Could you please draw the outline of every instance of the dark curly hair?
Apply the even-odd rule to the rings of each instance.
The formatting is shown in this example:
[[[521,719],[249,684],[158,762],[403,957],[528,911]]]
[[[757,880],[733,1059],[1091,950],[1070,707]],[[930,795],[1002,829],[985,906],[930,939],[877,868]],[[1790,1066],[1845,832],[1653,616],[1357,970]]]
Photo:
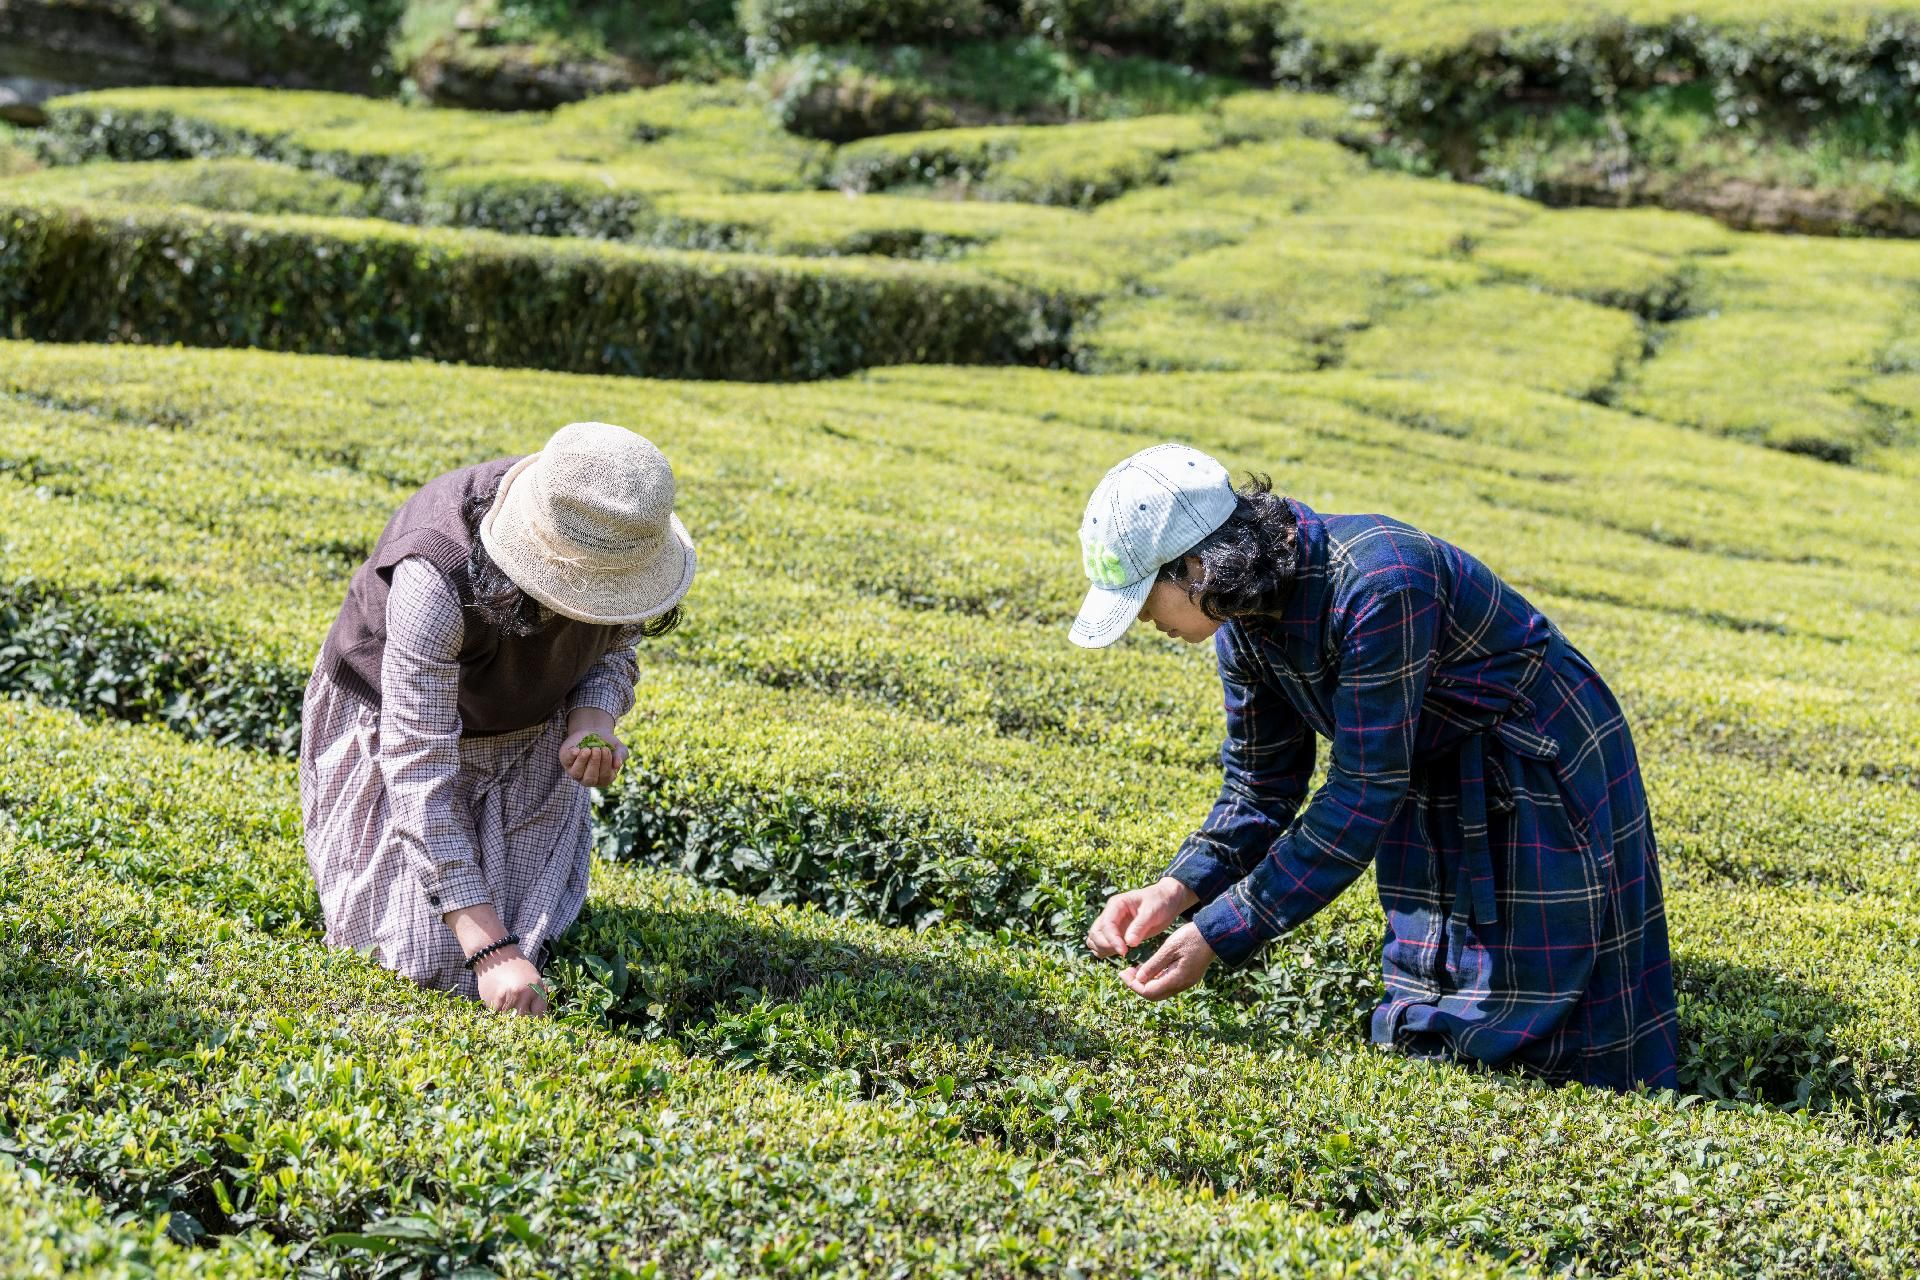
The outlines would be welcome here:
[[[498,490],[470,496],[463,507],[463,517],[470,533],[471,550],[467,570],[469,593],[464,606],[486,624],[508,636],[525,637],[544,631],[560,614],[523,592],[489,555],[480,536],[480,527]],[[682,607],[676,605],[664,613],[641,624],[641,635],[653,639],[673,631],[682,621]]]
[[[1203,613],[1216,621],[1281,613],[1292,590],[1298,571],[1299,540],[1296,515],[1287,500],[1273,493],[1270,478],[1261,474],[1250,474],[1244,484],[1236,487],[1237,504],[1234,511],[1222,525],[1183,556],[1161,567],[1159,578],[1181,585]],[[1201,564],[1197,575],[1189,577],[1188,558],[1197,558]]]

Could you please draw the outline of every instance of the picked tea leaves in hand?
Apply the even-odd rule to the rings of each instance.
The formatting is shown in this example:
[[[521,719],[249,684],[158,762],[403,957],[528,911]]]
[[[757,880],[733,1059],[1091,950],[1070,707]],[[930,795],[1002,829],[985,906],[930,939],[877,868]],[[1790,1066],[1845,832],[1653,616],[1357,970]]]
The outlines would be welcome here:
[[[612,749],[614,744],[594,733],[589,733],[578,742],[578,748],[583,750],[597,748]]]

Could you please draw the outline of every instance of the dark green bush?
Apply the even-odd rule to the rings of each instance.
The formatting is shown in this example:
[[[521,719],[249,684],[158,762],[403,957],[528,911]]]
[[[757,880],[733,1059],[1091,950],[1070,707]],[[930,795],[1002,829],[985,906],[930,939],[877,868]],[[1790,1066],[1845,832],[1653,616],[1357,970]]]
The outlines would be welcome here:
[[[0,585],[0,693],[28,693],[49,704],[128,721],[161,723],[186,736],[289,753],[297,750],[304,675],[273,662],[245,657],[223,638],[169,630],[157,624],[128,618],[98,602],[69,596],[31,579]]]
[[[1405,129],[1431,137],[1473,128],[1516,100],[1532,97],[1605,108],[1623,92],[1688,82],[1708,86],[1723,119],[1814,118],[1835,111],[1868,110],[1901,127],[1920,123],[1915,94],[1920,87],[1920,20],[1891,13],[1868,21],[1857,39],[1791,23],[1709,22],[1688,15],[1658,22],[1556,20],[1500,28],[1493,22],[1473,39],[1431,48],[1387,49],[1340,39],[1335,32],[1296,26],[1283,34],[1274,52],[1275,75],[1288,83],[1338,85],[1344,93],[1373,104]]]
[[[952,40],[977,35],[1003,24],[1003,4],[992,0],[853,0],[739,0],[737,17],[752,46],[767,50],[792,49],[811,44],[916,43]]]
[[[695,778],[652,770],[644,764],[629,768],[597,814],[599,847],[603,855],[670,867],[704,884],[725,887],[764,902],[811,903],[839,915],[922,929],[947,918],[989,930],[1007,927],[1051,937],[1070,937],[1083,927],[1092,905],[1117,886],[1047,867],[1034,851],[983,839],[963,826],[899,812],[794,793],[760,796],[715,791]]]
[[[1262,73],[1283,11],[1273,0],[1124,0],[1116,5],[1086,0],[919,0],[893,5],[882,0],[741,0],[737,15],[753,51],[764,53],[812,45],[895,43],[946,46],[984,35],[1032,35],[1072,45],[1094,44],[1230,73]]]
[[[278,161],[372,188],[387,200],[418,200],[424,175],[418,158],[403,151],[322,149],[305,146],[290,138],[261,130],[235,127],[164,108],[121,107],[81,101],[56,105],[49,113],[49,125],[35,137],[39,150],[56,164],[75,164],[93,160],[135,162],[246,157]]]
[[[885,363],[1057,363],[1066,358],[1075,302],[935,266],[738,258],[400,228],[373,223],[192,214],[107,206],[23,204],[0,213],[0,333],[46,341],[107,341],[232,346],[395,359],[408,357],[595,373],[758,380],[830,376]]]
[[[885,133],[947,127],[955,123],[951,110],[930,101],[923,91],[894,79],[843,63],[811,49],[771,69],[762,77],[776,113],[786,128],[809,137],[840,143]]]

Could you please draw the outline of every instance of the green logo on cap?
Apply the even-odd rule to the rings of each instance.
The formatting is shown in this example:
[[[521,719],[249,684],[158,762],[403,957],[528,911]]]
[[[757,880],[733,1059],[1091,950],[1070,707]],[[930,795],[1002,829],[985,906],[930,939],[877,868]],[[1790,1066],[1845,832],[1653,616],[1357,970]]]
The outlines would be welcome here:
[[[1118,588],[1126,585],[1129,575],[1128,568],[1120,556],[1090,536],[1083,533],[1083,564],[1087,578],[1096,585],[1109,588]]]

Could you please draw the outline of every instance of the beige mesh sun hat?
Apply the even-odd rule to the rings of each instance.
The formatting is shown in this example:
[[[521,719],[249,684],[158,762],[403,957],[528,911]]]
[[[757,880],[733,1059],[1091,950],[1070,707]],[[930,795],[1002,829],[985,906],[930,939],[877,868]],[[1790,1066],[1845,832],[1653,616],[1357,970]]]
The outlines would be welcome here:
[[[664,614],[685,596],[695,575],[696,557],[692,539],[673,509],[677,486],[669,461],[652,443],[626,429],[606,423],[574,423],[557,431],[542,451],[522,460],[506,473],[480,529],[482,544],[504,573],[528,595],[568,618],[595,624],[633,624]]]

